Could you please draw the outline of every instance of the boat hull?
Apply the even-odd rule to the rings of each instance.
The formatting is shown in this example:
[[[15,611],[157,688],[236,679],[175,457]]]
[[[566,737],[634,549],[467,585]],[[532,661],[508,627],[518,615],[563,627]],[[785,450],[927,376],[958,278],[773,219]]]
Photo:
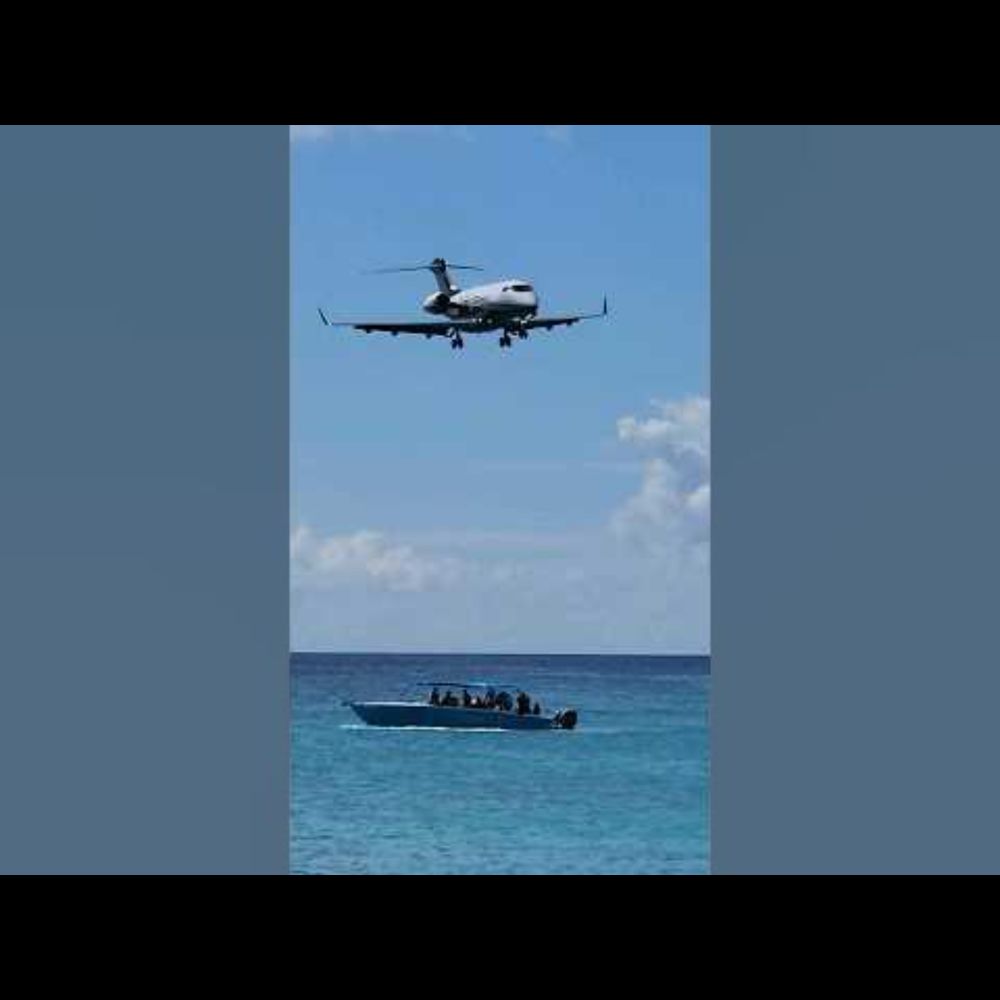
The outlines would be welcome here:
[[[520,715],[512,711],[443,706],[419,703],[387,702],[347,702],[353,711],[368,725],[386,727],[453,728],[478,729],[546,730],[560,727],[553,718],[542,715]]]

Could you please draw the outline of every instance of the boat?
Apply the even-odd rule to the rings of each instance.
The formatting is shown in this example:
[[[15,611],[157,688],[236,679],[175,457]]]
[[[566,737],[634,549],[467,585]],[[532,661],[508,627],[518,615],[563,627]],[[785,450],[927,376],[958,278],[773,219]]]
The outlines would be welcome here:
[[[351,708],[360,719],[368,725],[380,727],[455,728],[468,729],[529,730],[574,729],[578,720],[578,713],[571,708],[548,714],[522,690],[514,697],[502,685],[479,682],[432,682],[426,685],[432,688],[430,698],[424,701],[344,701],[344,705]],[[484,692],[472,697],[468,692],[479,689]]]

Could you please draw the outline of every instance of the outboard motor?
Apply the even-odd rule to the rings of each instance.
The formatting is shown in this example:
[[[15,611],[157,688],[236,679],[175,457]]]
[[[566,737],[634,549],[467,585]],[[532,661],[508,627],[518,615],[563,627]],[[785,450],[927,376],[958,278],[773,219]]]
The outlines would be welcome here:
[[[557,727],[568,730],[574,729],[578,720],[578,715],[576,711],[572,709],[558,712],[553,720]]]

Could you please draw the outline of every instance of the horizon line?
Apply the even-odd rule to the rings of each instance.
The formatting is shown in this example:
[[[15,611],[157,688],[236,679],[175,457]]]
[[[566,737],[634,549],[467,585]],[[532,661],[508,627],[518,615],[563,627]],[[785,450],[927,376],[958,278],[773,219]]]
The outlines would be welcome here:
[[[531,652],[482,652],[470,651],[454,652],[407,650],[343,650],[321,649],[294,649],[289,651],[289,655],[349,655],[430,656],[599,656],[662,657],[698,657],[711,658],[711,652],[669,652],[665,653],[643,652]]]

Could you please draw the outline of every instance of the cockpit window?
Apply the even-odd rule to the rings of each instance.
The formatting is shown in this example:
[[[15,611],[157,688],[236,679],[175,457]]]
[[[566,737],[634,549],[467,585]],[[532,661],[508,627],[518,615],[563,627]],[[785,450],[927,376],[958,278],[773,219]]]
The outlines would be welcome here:
[[[522,292],[532,292],[532,286],[528,284],[514,284],[510,286],[511,291]]]

